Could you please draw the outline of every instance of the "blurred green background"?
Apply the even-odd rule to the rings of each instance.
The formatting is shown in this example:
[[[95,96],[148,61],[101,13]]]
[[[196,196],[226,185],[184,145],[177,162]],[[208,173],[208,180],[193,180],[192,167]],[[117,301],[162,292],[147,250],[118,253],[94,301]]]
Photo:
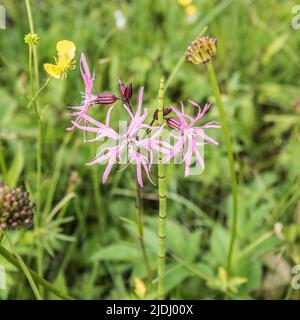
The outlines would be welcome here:
[[[299,200],[300,152],[300,89],[300,30],[292,30],[291,23],[293,18],[292,9],[297,1],[193,0],[188,10],[183,1],[169,0],[155,1],[151,0],[127,1],[31,0],[35,30],[40,39],[38,45],[40,79],[41,85],[47,77],[42,67],[45,62],[53,63],[56,42],[63,39],[73,40],[77,45],[76,61],[83,51],[96,75],[95,92],[117,92],[117,80],[133,81],[135,101],[139,86],[145,86],[144,105],[155,111],[160,76],[168,77],[192,40],[207,26],[207,33],[218,38],[218,49],[215,63],[232,139],[239,186],[239,206],[238,235],[234,253],[232,278],[228,279],[224,270],[228,251],[232,210],[230,180],[225,143],[220,130],[212,134],[220,143],[219,147],[208,146],[205,150],[206,168],[202,175],[183,178],[183,168],[172,165],[167,168],[168,198],[168,225],[167,246],[168,252],[166,284],[168,298],[189,299],[296,299],[300,292],[291,287],[292,275],[291,268],[300,263],[300,204]],[[81,132],[67,133],[65,129],[69,124],[66,106],[80,104],[83,82],[78,67],[69,73],[67,80],[53,80],[39,99],[44,118],[43,139],[42,205],[43,219],[42,226],[8,232],[17,250],[29,266],[36,270],[36,243],[42,244],[44,252],[43,265],[44,276],[57,287],[80,299],[114,299],[152,298],[154,291],[147,282],[135,224],[135,184],[133,167],[120,172],[115,168],[107,184],[103,185],[100,180],[105,166],[87,167],[83,164],[93,159],[97,145],[83,144]],[[31,95],[28,68],[28,47],[22,39],[29,31],[25,2],[17,0],[2,0],[1,4],[6,8],[7,21],[6,30],[0,30],[0,140],[8,175],[1,174],[0,182],[25,186],[34,201],[36,197],[36,142],[37,124],[34,108],[26,109]],[[202,104],[208,101],[215,103],[205,66],[197,68],[185,62],[177,72],[166,93],[166,105],[177,104],[181,100],[192,99]],[[158,239],[157,235],[158,209],[156,188],[148,182],[143,190],[143,210],[145,226],[145,243],[155,278],[156,272]],[[7,290],[0,290],[1,299],[32,299],[33,295],[23,274],[0,256],[0,264],[7,270]],[[107,106],[98,106],[94,111],[94,116],[103,121],[107,110]],[[114,109],[112,124],[125,115],[121,107]],[[213,107],[206,120],[218,118],[217,109]],[[54,208],[54,218],[50,221],[45,218]],[[46,298],[55,298],[46,291]],[[3,240],[3,245],[9,249],[9,245]]]

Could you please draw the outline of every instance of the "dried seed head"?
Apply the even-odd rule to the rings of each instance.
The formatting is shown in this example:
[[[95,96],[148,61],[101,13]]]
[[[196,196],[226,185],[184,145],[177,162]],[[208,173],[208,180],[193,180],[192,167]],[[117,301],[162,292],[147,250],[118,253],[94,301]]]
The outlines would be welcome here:
[[[0,185],[0,230],[10,229],[15,229],[19,227],[23,227],[31,224],[34,211],[34,203],[29,200],[29,196],[28,192],[23,192],[21,188],[16,188],[12,189],[6,185]]]
[[[203,64],[211,61],[214,56],[216,53],[217,44],[217,40],[215,38],[211,38],[207,36],[203,37],[202,36],[195,39],[192,43],[188,48],[186,52],[186,59],[190,62],[195,65]]]

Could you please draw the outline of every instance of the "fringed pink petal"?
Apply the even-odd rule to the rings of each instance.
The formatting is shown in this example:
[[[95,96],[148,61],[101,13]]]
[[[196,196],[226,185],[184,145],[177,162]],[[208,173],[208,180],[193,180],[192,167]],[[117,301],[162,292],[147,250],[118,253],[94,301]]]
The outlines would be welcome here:
[[[134,116],[129,108],[124,104],[123,105],[123,106],[128,113],[131,119],[134,119]]]
[[[110,118],[111,112],[114,106],[111,106],[108,111],[107,113],[106,120],[106,126],[109,126],[110,122]]]
[[[103,174],[102,178],[102,182],[105,183],[106,183],[110,173],[115,162],[115,159],[112,157],[109,161],[109,162]]]
[[[82,108],[82,106],[67,106],[67,108],[77,110],[81,110]]]
[[[195,135],[199,135],[205,140],[206,140],[211,143],[216,145],[220,144],[218,142],[206,134],[204,132],[201,128],[194,128],[196,129],[195,133],[197,134]]]
[[[137,160],[136,163],[136,172],[137,180],[141,188],[143,188],[144,184],[143,186],[142,173],[141,168],[141,164],[139,160]]]
[[[138,103],[136,114],[135,116],[138,117],[140,117],[141,113],[142,104],[143,100],[144,87],[141,87],[140,90],[139,94]]]
[[[201,154],[200,153],[197,149],[196,147],[195,154],[196,158],[198,162],[202,169],[206,168],[205,167],[204,161]]]
[[[204,129],[215,128],[221,128],[221,127],[218,122],[213,121],[208,123],[207,123],[202,126],[200,127]]]
[[[80,62],[80,68],[81,74],[85,83],[85,91],[86,95],[91,95],[93,86],[94,77],[91,77],[91,76],[88,65],[86,59],[85,55],[82,52]]]
[[[94,132],[96,133],[99,132],[99,128],[84,126],[79,125],[76,121],[72,121],[73,125],[79,129],[83,131]]]

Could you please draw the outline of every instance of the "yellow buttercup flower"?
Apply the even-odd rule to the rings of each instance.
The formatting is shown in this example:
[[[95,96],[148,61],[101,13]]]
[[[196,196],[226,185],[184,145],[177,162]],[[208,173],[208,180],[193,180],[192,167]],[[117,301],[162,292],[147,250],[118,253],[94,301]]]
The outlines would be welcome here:
[[[141,298],[145,296],[147,290],[145,285],[143,281],[138,277],[134,277],[134,284],[135,288],[134,290],[137,295],[137,296]]]
[[[192,5],[188,5],[185,9],[185,12],[187,16],[192,16],[196,14],[197,12],[197,7],[195,5],[191,4]]]
[[[192,2],[192,0],[177,0],[178,4],[182,6],[187,6],[191,4]]]
[[[56,78],[60,78],[62,79],[66,77],[67,76],[67,72],[75,68],[75,61],[73,60],[75,56],[76,47],[74,43],[71,41],[67,40],[64,40],[57,42],[56,48],[57,52],[57,57],[54,57],[55,63],[56,64],[45,63],[44,66],[45,71],[52,77]]]

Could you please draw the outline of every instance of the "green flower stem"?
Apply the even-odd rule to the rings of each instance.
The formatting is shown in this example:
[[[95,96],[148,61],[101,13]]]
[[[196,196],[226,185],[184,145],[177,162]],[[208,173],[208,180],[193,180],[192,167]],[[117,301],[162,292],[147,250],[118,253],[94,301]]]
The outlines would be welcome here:
[[[233,202],[233,219],[231,229],[231,236],[230,240],[228,256],[227,261],[227,270],[228,276],[230,276],[231,270],[233,251],[236,238],[237,227],[238,213],[238,204],[237,183],[236,174],[234,168],[234,159],[232,150],[232,146],[229,131],[228,124],[226,118],[219,87],[215,71],[212,63],[208,63],[207,67],[210,79],[213,89],[219,114],[219,116],[227,149],[227,153],[230,171],[231,177],[232,198]]]
[[[52,78],[47,78],[43,85],[40,87],[34,96],[30,101],[27,106],[27,108],[30,108],[32,104],[34,104],[35,103],[42,92],[48,85],[50,82]],[[39,116],[40,114],[40,109],[39,111]]]
[[[32,278],[35,281],[40,285],[62,299],[67,300],[73,300],[74,298],[65,293],[61,292],[60,290],[56,288],[50,283],[46,280],[42,278],[35,272],[28,267],[26,267]],[[0,246],[0,255],[2,256],[13,265],[19,269],[21,271],[23,271],[21,266],[18,260],[11,254],[1,245]]]
[[[41,210],[41,190],[42,168],[42,134],[43,126],[41,121],[38,121],[38,125],[37,146],[37,167],[36,188],[37,196],[36,211],[34,224],[35,230],[39,229],[42,223]],[[44,258],[43,248],[42,244],[41,239],[37,239],[37,270],[40,277],[43,277],[43,256]],[[43,296],[43,290],[41,287],[41,293]]]
[[[166,185],[165,166],[162,161],[163,154],[160,151],[158,162],[158,183],[159,205],[159,252],[158,256],[159,260],[158,265],[158,295],[159,299],[165,299],[164,280],[166,264]],[[164,103],[163,99],[164,95],[164,78],[161,78],[158,99],[158,125],[163,125],[164,121],[163,115],[164,107]],[[162,134],[159,139],[162,141]]]
[[[34,96],[35,89],[33,77],[32,65],[33,57],[33,45],[29,45],[29,77],[31,85],[31,95]],[[38,121],[41,121],[41,117],[36,103],[34,103],[34,107],[36,115]]]
[[[166,81],[164,91],[166,91],[175,77],[177,73],[185,61],[186,59],[186,53],[184,52],[172,70],[172,71]],[[199,35],[202,36],[207,30],[207,26],[205,26],[201,31]]]
[[[37,300],[43,300],[35,283],[29,271],[22,258],[17,252],[14,246],[14,245],[5,232],[5,236],[11,248],[11,249],[16,257],[18,263],[28,281],[31,288]]]
[[[142,216],[141,194],[141,189],[138,183],[138,181],[136,181],[136,212],[138,227],[139,238],[142,252],[144,261],[148,276],[148,281],[150,286],[151,285],[152,279],[152,275],[150,266],[145,246],[144,239],[144,232]]]
[[[2,174],[4,180],[6,179],[7,169],[5,160],[4,155],[4,149],[1,138],[0,139],[0,166]]]
[[[39,89],[39,78],[38,61],[38,57],[36,45],[29,45],[29,60],[30,78],[31,86],[33,91],[32,96],[34,92],[36,92],[28,106],[29,108],[33,102],[34,103],[37,116],[38,129],[37,132],[37,155],[36,153],[37,161],[36,190],[36,211],[34,224],[36,230],[39,228],[41,223],[41,190],[42,168],[42,139],[43,127],[41,117],[41,112],[39,104],[37,99],[40,94],[45,88],[48,84],[50,80],[47,79],[44,85]],[[40,239],[37,242],[37,268],[39,276],[43,278],[43,248]],[[25,0],[27,14],[30,32],[31,34],[35,34],[34,26],[31,9],[30,2],[29,0]],[[34,67],[34,76],[33,78],[32,71],[32,60]],[[40,287],[41,296],[43,297],[43,289],[44,288]]]
[[[33,46],[33,58],[34,62],[35,80],[35,92],[39,87],[39,81],[38,62],[38,55],[36,46]],[[34,34],[34,26],[31,9],[30,0],[25,0],[26,8],[28,19],[29,27],[31,35],[32,34]]]
[[[186,57],[185,56],[185,52],[180,58],[176,64],[172,71],[167,79],[166,83],[165,84],[165,89],[163,90],[166,90],[169,86],[175,77],[178,71],[181,67],[182,65],[185,61]]]

